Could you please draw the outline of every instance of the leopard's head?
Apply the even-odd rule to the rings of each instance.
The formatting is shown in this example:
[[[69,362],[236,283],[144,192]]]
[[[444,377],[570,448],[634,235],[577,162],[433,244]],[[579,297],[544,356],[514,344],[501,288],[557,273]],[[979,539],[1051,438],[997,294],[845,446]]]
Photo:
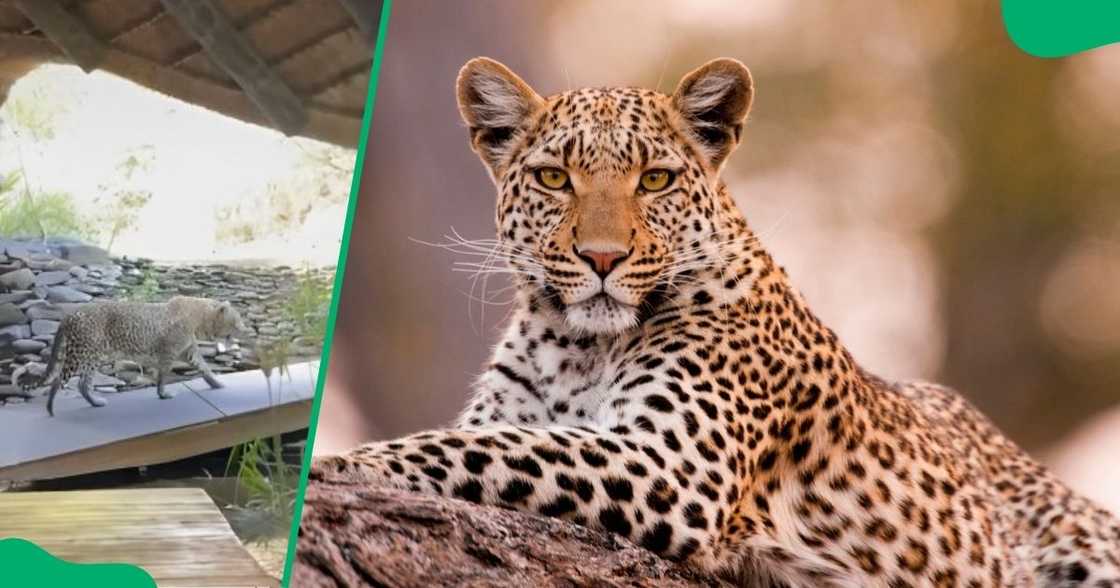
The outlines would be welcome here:
[[[550,303],[574,329],[592,333],[621,333],[634,327],[673,294],[680,282],[712,261],[708,244],[723,232],[719,217],[726,211],[719,174],[728,156],[738,146],[753,96],[752,78],[746,66],[733,59],[716,59],[685,75],[672,95],[636,88],[585,88],[543,98],[504,65],[486,58],[475,58],[462,67],[457,84],[458,107],[469,128],[472,147],[489,170],[498,192],[497,223],[501,250],[516,273],[519,287]]]
[[[212,327],[214,338],[225,339],[228,344],[234,338],[250,338],[254,332],[248,327],[239,311],[228,301],[218,302],[214,312]]]

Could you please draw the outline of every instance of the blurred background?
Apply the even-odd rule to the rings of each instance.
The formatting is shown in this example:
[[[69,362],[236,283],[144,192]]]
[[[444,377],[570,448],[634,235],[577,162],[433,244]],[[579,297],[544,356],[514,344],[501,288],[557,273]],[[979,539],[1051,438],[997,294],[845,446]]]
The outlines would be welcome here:
[[[494,190],[457,114],[452,86],[458,69],[470,57],[484,54],[506,63],[542,94],[595,85],[639,85],[671,92],[682,74],[715,56],[744,60],[754,74],[758,93],[743,144],[723,174],[748,219],[817,311],[866,367],[889,378],[937,380],[959,389],[1018,442],[1051,465],[1072,484],[1120,512],[1120,469],[1113,449],[1120,441],[1120,169],[1120,44],[1060,60],[1041,60],[1023,54],[1006,37],[997,0],[815,2],[810,0],[549,2],[411,0],[393,6],[316,447],[318,454],[448,423],[463,405],[471,382],[484,363],[508,307],[476,300],[509,300],[495,279],[485,294],[463,274],[451,272],[453,255],[415,240],[437,242],[453,229],[470,238],[493,237]]]

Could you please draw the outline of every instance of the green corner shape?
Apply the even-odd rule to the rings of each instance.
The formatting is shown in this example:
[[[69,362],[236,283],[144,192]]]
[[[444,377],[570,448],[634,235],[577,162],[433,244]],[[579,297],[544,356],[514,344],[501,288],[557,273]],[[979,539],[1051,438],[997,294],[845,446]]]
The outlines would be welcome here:
[[[0,540],[0,569],[4,570],[4,585],[13,588],[57,588],[70,587],[157,588],[154,579],[142,569],[132,565],[116,563],[92,564],[76,564],[59,559],[33,543],[23,539],[9,538]]]
[[[1120,42],[1120,1],[1114,0],[1002,0],[1002,13],[1005,26],[1011,40],[1026,53],[1041,58],[1054,58],[1065,57],[1114,43]]]

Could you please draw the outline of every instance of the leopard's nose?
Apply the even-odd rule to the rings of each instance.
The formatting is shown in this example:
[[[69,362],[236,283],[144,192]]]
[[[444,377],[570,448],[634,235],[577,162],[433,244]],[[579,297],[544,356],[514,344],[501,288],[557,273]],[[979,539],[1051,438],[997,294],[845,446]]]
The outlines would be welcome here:
[[[593,249],[588,249],[582,250],[576,249],[577,256],[588,264],[601,279],[605,279],[609,273],[631,254],[629,251],[617,250],[618,249],[605,251]]]

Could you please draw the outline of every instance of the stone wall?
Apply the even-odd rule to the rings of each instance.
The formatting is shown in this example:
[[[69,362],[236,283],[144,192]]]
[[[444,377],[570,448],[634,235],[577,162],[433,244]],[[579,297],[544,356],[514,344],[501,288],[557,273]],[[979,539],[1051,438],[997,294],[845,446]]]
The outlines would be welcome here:
[[[61,319],[75,308],[100,300],[128,299],[159,302],[176,295],[200,296],[232,302],[258,337],[252,341],[241,341],[226,349],[207,341],[200,346],[209,364],[219,373],[260,368],[260,352],[281,341],[290,362],[319,357],[322,336],[301,337],[288,307],[303,280],[329,280],[334,268],[293,268],[285,266],[234,266],[219,264],[157,264],[141,259],[112,258],[103,250],[71,240],[51,239],[44,241],[0,240],[0,402],[24,400],[12,380],[13,372],[42,373]],[[142,371],[133,361],[118,361],[104,367],[93,383],[102,391],[117,391],[151,384],[154,374]],[[179,362],[172,368],[179,379],[198,375],[184,362]]]

